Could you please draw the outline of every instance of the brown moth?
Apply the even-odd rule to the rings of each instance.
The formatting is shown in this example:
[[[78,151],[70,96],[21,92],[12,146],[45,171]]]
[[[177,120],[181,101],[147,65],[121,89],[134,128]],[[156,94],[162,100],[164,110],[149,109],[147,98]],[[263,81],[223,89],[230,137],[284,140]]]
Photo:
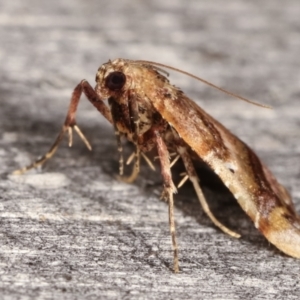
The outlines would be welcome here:
[[[193,161],[196,157],[207,164],[220,178],[232,193],[242,208],[249,216],[260,231],[272,244],[285,253],[294,257],[300,258],[300,222],[289,194],[283,186],[278,183],[267,167],[263,165],[256,155],[249,147],[191,100],[178,88],[170,84],[162,67],[176,70],[200,80],[216,88],[216,86],[188,73],[158,63],[143,61],[134,61],[122,59],[117,59],[103,64],[98,70],[96,77],[96,86],[94,90],[86,80],[81,81],[74,90],[67,115],[62,129],[50,150],[42,157],[29,166],[14,172],[19,174],[40,165],[53,156],[65,134],[69,134],[69,145],[72,146],[72,128],[78,133],[89,149],[90,145],[76,124],[75,115],[82,92],[88,99],[109,122],[114,126],[120,153],[120,175],[123,175],[123,165],[121,137],[125,137],[135,145],[135,152],[128,160],[135,160],[132,174],[128,178],[120,177],[127,182],[133,182],[139,173],[140,157],[144,156],[150,167],[154,166],[144,154],[155,148],[160,162],[163,181],[163,196],[169,204],[169,220],[174,256],[174,271],[179,272],[178,259],[178,250],[175,229],[173,194],[177,191],[172,179],[171,168],[178,158],[182,160],[186,170],[186,175],[180,185],[188,178],[192,183],[203,209],[215,225],[225,232],[234,237],[240,236],[224,226],[214,217],[209,208],[200,187],[198,178],[193,165]],[[176,154],[173,163],[170,162],[170,154]],[[237,96],[219,88],[221,90],[236,97]],[[109,107],[104,103],[108,100]]]

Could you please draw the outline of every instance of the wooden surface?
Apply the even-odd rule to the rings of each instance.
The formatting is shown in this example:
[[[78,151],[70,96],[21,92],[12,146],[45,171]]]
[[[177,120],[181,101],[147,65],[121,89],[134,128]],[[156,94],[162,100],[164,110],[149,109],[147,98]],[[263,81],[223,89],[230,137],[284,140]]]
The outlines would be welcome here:
[[[97,68],[109,59],[122,58],[153,60],[186,70],[245,97],[274,106],[273,110],[261,109],[231,98],[187,77],[172,73],[170,78],[205,109],[250,145],[290,191],[299,213],[300,209],[299,129],[300,99],[300,2],[296,0],[239,1],[235,0],[220,1],[70,1],[0,1],[0,180],[0,299],[300,299],[300,261],[283,255],[265,240],[238,206],[233,198],[204,174],[203,187],[212,209],[220,221],[243,235],[241,239],[235,240],[217,230],[203,213],[190,186],[185,184],[176,197],[176,218],[180,256],[180,274],[172,274],[172,257],[166,203],[160,201],[161,183],[159,172],[151,172],[145,164],[141,175],[133,186],[118,182],[114,177],[118,170],[118,157],[113,130],[84,98],[78,111],[78,122],[94,147],[90,153],[79,139],[75,139],[73,149],[68,149],[66,141],[60,148],[56,156],[41,170],[35,170],[23,176],[10,176],[10,172],[28,163],[48,150],[63,122],[72,90],[83,77],[93,85]]]

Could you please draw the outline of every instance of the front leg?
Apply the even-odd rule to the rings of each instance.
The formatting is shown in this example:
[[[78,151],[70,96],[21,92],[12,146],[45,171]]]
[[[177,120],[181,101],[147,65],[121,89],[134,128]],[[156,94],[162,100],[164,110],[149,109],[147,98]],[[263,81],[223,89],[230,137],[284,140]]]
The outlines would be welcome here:
[[[70,103],[67,115],[63,126],[61,130],[48,152],[38,159],[31,164],[27,166],[13,172],[13,174],[22,174],[31,169],[42,165],[49,159],[54,155],[66,132],[68,132],[69,138],[69,145],[71,148],[73,140],[72,135],[72,130],[74,129],[83,141],[89,150],[91,150],[91,146],[86,138],[77,125],[75,120],[77,108],[82,94],[83,92],[87,98],[108,121],[112,124],[112,119],[111,114],[109,109],[91,86],[86,80],[82,80],[76,87],[73,92]]]
[[[172,241],[173,252],[174,258],[174,272],[177,273],[179,272],[178,253],[178,248],[177,244],[175,226],[174,209],[174,205],[173,194],[177,192],[176,188],[172,180],[171,170],[169,157],[169,153],[166,145],[160,135],[159,130],[154,130],[154,134],[159,158],[161,166],[161,171],[163,179],[164,188],[162,196],[165,198],[168,203],[169,207],[169,224]]]

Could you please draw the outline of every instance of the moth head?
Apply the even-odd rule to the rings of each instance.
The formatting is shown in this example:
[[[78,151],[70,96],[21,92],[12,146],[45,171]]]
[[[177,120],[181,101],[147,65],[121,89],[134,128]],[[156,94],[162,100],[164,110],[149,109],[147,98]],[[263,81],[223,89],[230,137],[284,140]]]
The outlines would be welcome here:
[[[100,96],[104,98],[108,98],[112,96],[121,94],[130,87],[130,76],[128,76],[128,65],[123,59],[117,59],[104,64],[98,69],[96,76],[96,91]]]

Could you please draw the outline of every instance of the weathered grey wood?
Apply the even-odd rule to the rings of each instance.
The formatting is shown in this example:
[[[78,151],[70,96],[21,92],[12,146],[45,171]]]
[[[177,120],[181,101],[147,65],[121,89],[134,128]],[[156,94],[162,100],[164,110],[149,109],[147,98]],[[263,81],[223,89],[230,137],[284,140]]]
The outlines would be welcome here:
[[[118,170],[118,157],[113,130],[84,98],[78,113],[78,122],[94,147],[90,153],[77,138],[71,151],[64,142],[56,155],[44,168],[20,177],[7,175],[13,170],[27,164],[47,150],[57,134],[64,119],[72,90],[81,79],[86,78],[92,85],[97,68],[106,61],[117,57],[153,60],[184,69],[251,99],[272,105],[274,110],[261,109],[230,98],[186,77],[171,73],[171,80],[185,91],[203,107],[248,143],[269,166],[281,182],[288,187],[300,212],[299,164],[300,64],[300,4],[298,0],[281,1],[277,0],[253,1],[129,1],[8,1],[0,0],[0,105],[0,232],[0,299],[278,299],[300,299],[300,261],[281,254],[263,238],[230,196],[206,180],[204,190],[217,217],[228,226],[244,235],[240,240],[234,240],[216,229],[202,212],[189,184],[182,188],[176,198],[176,217],[180,255],[180,274],[176,275],[171,272],[172,256],[167,217],[167,205],[159,199],[161,184],[159,173],[150,172],[146,165],[136,184],[128,185],[115,181],[114,176]]]

